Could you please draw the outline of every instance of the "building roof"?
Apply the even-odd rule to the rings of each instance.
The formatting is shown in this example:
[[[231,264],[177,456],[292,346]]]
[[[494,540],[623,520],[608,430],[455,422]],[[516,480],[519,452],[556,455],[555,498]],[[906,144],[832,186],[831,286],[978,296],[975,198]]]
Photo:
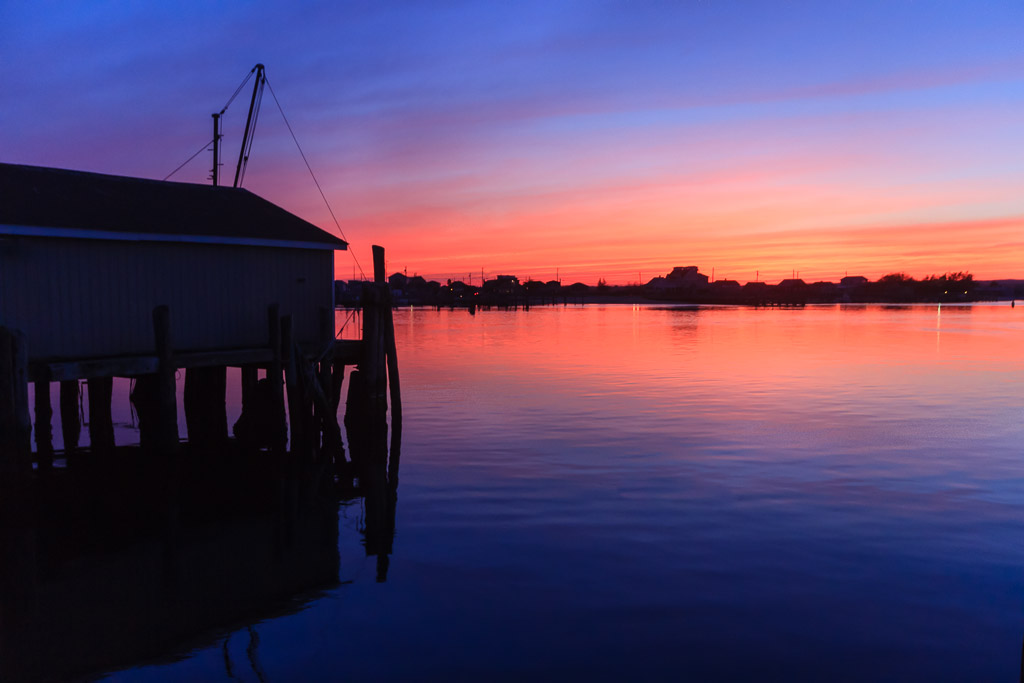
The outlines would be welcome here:
[[[347,243],[245,189],[153,180],[60,169],[0,163],[0,234],[142,241],[165,241],[320,249],[347,249]]]

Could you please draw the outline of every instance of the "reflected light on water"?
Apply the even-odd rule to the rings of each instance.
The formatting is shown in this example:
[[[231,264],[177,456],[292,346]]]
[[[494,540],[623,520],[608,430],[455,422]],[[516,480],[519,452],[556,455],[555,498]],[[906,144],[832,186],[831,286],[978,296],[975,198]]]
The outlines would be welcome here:
[[[345,546],[353,531],[340,527],[341,579],[356,578],[300,613],[260,623],[261,662],[268,679],[344,677],[356,680],[1013,680],[1019,671],[1024,606],[1024,362],[1019,351],[1024,321],[1010,306],[823,306],[797,310],[628,306],[534,307],[527,311],[402,309],[395,312],[405,411],[402,471],[392,560],[386,585],[361,574]],[[220,651],[206,647],[181,663],[119,672],[111,680],[170,680],[213,675]]]

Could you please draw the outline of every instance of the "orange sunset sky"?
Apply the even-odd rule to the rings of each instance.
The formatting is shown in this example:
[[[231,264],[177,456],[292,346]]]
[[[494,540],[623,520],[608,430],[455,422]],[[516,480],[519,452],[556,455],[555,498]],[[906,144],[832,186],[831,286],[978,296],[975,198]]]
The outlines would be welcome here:
[[[1024,4],[1009,1],[976,3],[859,2],[813,3],[306,3],[62,4],[8,3],[0,11],[0,82],[6,97],[0,116],[0,161],[163,178],[213,136],[210,115],[221,108],[255,62],[266,63],[268,79],[353,249],[336,257],[337,278],[370,269],[370,244],[386,246],[389,268],[440,280],[503,273],[546,280],[629,283],[691,264],[718,278],[777,281],[797,271],[806,281],[902,271],[916,277],[966,269],[982,280],[1024,276]],[[330,231],[337,230],[268,90],[243,186]],[[225,175],[231,176],[248,102],[248,87],[225,113]],[[211,159],[204,151],[171,179],[208,183]]]

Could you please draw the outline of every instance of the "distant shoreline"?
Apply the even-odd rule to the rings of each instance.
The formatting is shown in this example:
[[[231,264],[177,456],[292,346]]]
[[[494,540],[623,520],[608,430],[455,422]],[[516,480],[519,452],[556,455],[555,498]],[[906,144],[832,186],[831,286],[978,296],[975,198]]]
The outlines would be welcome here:
[[[815,304],[909,304],[987,302],[1024,300],[1024,280],[977,281],[967,272],[949,273],[917,280],[901,273],[894,273],[872,282],[861,276],[846,276],[839,282],[807,282],[796,277],[776,284],[754,281],[742,285],[735,280],[711,280],[694,266],[677,267],[664,277],[657,277],[642,285],[611,286],[601,281],[595,287],[578,282],[566,286],[556,280],[545,282],[530,280],[523,282],[511,275],[499,275],[476,286],[459,281],[449,281],[445,284],[396,273],[387,278],[395,306],[408,305],[477,308],[487,307],[514,308],[539,305],[597,303],[605,304],[776,307],[796,307]],[[347,306],[358,306],[365,284],[362,280],[339,281],[335,282],[335,301]]]
[[[590,297],[580,300],[561,302],[533,302],[527,305],[521,304],[504,305],[496,304],[481,304],[474,306],[477,310],[500,309],[517,309],[567,307],[577,307],[591,305],[640,305],[656,307],[694,309],[739,308],[764,309],[796,309],[803,308],[879,306],[895,308],[906,307],[936,307],[940,306],[953,307],[963,307],[980,305],[1009,306],[1014,299],[982,301],[948,301],[944,302],[930,301],[903,302],[883,301],[833,302],[813,302],[777,305],[772,304],[724,303],[692,302],[662,300],[638,297],[608,295]],[[462,303],[441,305],[422,303],[396,302],[394,308],[439,309],[465,309],[470,307]],[[358,306],[349,306],[339,303],[338,308],[358,308]]]

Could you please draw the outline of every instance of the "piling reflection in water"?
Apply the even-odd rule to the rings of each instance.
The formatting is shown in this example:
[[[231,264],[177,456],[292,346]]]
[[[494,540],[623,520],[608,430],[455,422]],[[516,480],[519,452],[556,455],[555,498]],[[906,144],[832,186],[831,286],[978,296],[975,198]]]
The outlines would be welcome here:
[[[361,402],[353,401],[346,406],[345,424],[353,467],[358,479],[358,492],[364,496],[365,516],[364,544],[367,556],[377,556],[376,570],[378,583],[386,581],[394,534],[401,444],[401,412],[393,412],[390,447],[388,443],[388,426],[385,414]],[[352,373],[351,382],[355,385],[362,381],[358,371]]]
[[[334,475],[320,463],[304,463],[265,451],[244,451],[233,441],[217,454],[185,448],[174,458],[158,458],[136,447],[116,449],[103,458],[82,460],[81,466],[5,487],[0,499],[0,681],[51,680],[93,675],[151,660],[167,660],[215,643],[243,625],[295,612],[338,583],[340,560],[338,542],[339,500],[366,497],[365,553],[377,556],[378,580],[385,580],[394,531],[401,424],[394,431],[389,455],[386,421],[382,415],[349,430],[355,464]],[[249,657],[257,663],[258,634],[250,633]]]

